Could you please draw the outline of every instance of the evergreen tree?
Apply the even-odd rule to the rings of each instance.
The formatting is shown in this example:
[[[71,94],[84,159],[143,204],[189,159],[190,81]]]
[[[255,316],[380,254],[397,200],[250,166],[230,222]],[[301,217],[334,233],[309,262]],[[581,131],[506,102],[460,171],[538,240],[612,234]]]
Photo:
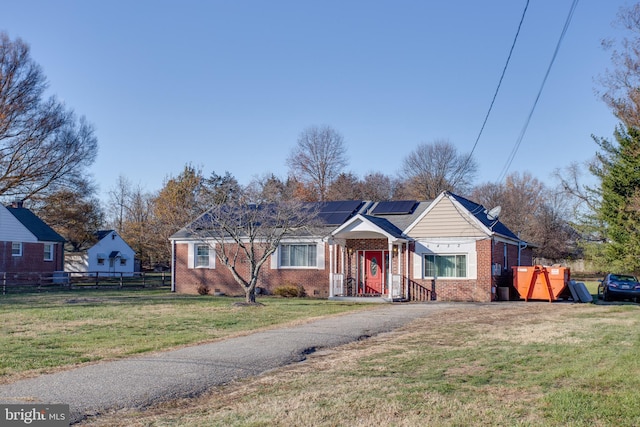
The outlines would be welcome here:
[[[615,136],[617,143],[613,143],[605,139],[595,139],[601,151],[597,153],[597,166],[592,167],[592,173],[600,180],[602,201],[599,211],[599,217],[604,227],[603,234],[605,238],[602,248],[603,260],[609,268],[621,272],[640,272],[640,131],[633,127],[624,128],[620,126],[616,129]]]

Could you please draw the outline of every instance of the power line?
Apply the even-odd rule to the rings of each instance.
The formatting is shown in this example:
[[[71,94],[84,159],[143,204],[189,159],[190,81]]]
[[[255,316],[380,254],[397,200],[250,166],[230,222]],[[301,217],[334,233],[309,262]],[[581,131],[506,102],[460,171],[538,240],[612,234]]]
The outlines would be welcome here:
[[[565,36],[576,8],[579,0],[573,0],[571,7],[558,41],[554,52],[534,102],[520,134],[501,173],[498,178],[497,182],[501,182],[505,177],[521,144],[525,134],[546,82],[556,58],[561,44]]]
[[[506,62],[504,66],[497,86],[485,117],[471,151],[462,165],[458,170],[460,172],[464,172],[469,163],[478,144],[493,107],[499,91],[513,52],[526,14],[530,0],[527,0],[519,22],[518,27],[509,52]],[[463,174],[456,174],[461,178]],[[454,186],[458,183],[454,181]]]
[[[475,150],[489,117],[496,99],[504,77],[518,38],[529,4],[529,0],[527,0],[524,9],[512,44],[505,64],[496,89],[478,135],[476,139],[472,149],[469,155],[469,159]]]

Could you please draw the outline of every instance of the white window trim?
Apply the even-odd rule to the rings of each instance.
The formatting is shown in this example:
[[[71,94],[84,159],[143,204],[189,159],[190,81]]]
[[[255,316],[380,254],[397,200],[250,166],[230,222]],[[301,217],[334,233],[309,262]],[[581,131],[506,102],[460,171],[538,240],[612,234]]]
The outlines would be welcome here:
[[[21,257],[23,254],[23,243],[21,242],[12,242],[12,251],[11,249],[12,256],[17,257]],[[14,254],[13,251],[13,245],[15,245],[15,244],[19,245],[19,252],[18,254]]]
[[[53,261],[54,259],[54,244],[52,243],[44,243],[43,247],[44,253],[44,261]],[[49,249],[49,257],[47,257],[47,253],[46,249],[48,245]]]
[[[422,253],[423,262],[422,269],[423,267],[423,277],[426,279],[430,279],[455,280],[465,280],[469,279],[469,254],[465,253],[441,253],[437,254],[433,253]],[[430,256],[437,257],[455,256],[453,257],[461,256],[465,256],[465,276],[427,276],[424,272],[426,268],[426,257]],[[458,271],[457,265],[455,270]]]
[[[325,244],[321,241],[296,241],[292,240],[290,241],[281,241],[276,251],[271,255],[271,269],[296,270],[325,270]],[[316,245],[316,266],[283,266],[281,258],[282,245]]]
[[[215,247],[211,244],[203,242],[192,242],[188,244],[188,269],[216,269],[216,256]],[[198,246],[208,246],[209,250],[209,266],[196,266],[197,260],[196,247]]]
[[[465,241],[442,239],[443,240],[416,241],[413,257],[413,279],[419,279],[432,280],[434,277],[424,275],[425,269],[425,255],[439,255],[443,256],[450,255],[466,255],[466,277],[436,277],[437,280],[477,280],[478,274],[476,240]]]

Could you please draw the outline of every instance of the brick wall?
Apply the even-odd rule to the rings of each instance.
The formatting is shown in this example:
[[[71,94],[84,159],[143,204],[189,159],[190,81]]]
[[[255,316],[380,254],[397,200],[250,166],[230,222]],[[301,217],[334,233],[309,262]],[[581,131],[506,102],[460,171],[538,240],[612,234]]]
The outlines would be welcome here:
[[[216,268],[212,269],[202,268],[188,268],[188,244],[176,244],[175,249],[175,292],[196,294],[199,286],[204,285],[210,288],[210,292],[221,292],[227,295],[244,295],[244,290],[236,281],[228,268],[216,258]],[[271,269],[270,260],[267,260],[260,270],[257,286],[271,292],[276,288],[283,285],[290,285],[303,286],[308,296],[329,297],[329,271],[328,267],[323,270],[313,269]],[[236,268],[242,277],[248,278],[249,267],[247,263],[237,263]],[[325,245],[325,259],[328,260],[328,245]]]
[[[18,272],[45,273],[45,274],[63,270],[63,246],[59,243],[53,244],[54,248],[53,260],[49,261],[44,260],[44,243],[22,243],[22,256],[12,256],[12,242],[0,242],[0,243],[0,272]]]
[[[487,302],[495,299],[495,293],[492,288],[496,285],[496,278],[492,276],[492,263],[503,264],[504,243],[486,239],[476,241],[477,263],[477,278],[473,280],[452,280],[444,279],[436,280],[435,286],[437,301],[476,301]],[[201,285],[207,285],[211,292],[220,292],[230,295],[244,295],[244,291],[234,279],[227,267],[216,260],[216,269],[187,269],[188,244],[177,244],[175,250],[175,284],[177,292],[190,293],[197,293],[197,288]],[[309,296],[329,297],[329,245],[325,245],[325,255],[326,265],[324,270],[310,269],[271,269],[268,260],[261,270],[258,286],[272,292],[276,287],[287,284],[299,285],[304,287]],[[345,279],[358,277],[358,254],[366,250],[388,250],[388,243],[386,239],[354,239],[346,241],[346,251]],[[400,274],[405,278],[405,246],[403,245],[397,254],[392,255],[391,266],[392,274]],[[414,279],[412,259],[409,263],[409,279],[430,290],[433,285],[431,280]],[[517,264],[517,245],[507,245],[507,252],[510,266]],[[340,246],[334,246],[334,271],[342,272],[340,264],[342,258]],[[246,276],[247,270],[239,263],[239,271]],[[400,267],[398,267],[398,255],[400,259]]]
[[[469,301],[488,302],[493,300],[495,295],[492,291],[493,279],[491,272],[492,257],[494,253],[491,239],[476,241],[477,263],[477,278],[473,280],[441,279],[436,279],[434,284],[434,281],[430,279],[412,279],[412,281],[418,283],[429,290],[435,289],[436,300],[441,301]],[[415,277],[412,262],[410,265],[410,278]]]

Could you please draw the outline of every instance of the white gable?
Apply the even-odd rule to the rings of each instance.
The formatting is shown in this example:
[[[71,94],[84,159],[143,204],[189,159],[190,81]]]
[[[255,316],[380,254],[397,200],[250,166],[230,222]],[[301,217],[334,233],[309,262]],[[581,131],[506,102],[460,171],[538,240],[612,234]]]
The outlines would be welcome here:
[[[405,232],[413,238],[431,238],[435,237],[439,238],[456,237],[481,238],[491,235],[491,232],[472,215],[459,203],[443,192],[432,203],[408,228]]]
[[[391,234],[377,225],[368,220],[363,216],[358,214],[346,222],[331,233],[333,237],[355,239],[378,238],[382,236],[393,241],[405,240],[396,237]]]
[[[38,242],[37,238],[19,221],[9,211],[6,207],[0,205],[0,241],[23,242]]]
[[[100,272],[104,271],[113,272],[134,272],[134,262],[135,252],[115,231],[111,231],[93,246],[87,250],[88,257],[86,261],[88,271],[95,272]],[[117,258],[110,262],[110,255],[117,252]]]

